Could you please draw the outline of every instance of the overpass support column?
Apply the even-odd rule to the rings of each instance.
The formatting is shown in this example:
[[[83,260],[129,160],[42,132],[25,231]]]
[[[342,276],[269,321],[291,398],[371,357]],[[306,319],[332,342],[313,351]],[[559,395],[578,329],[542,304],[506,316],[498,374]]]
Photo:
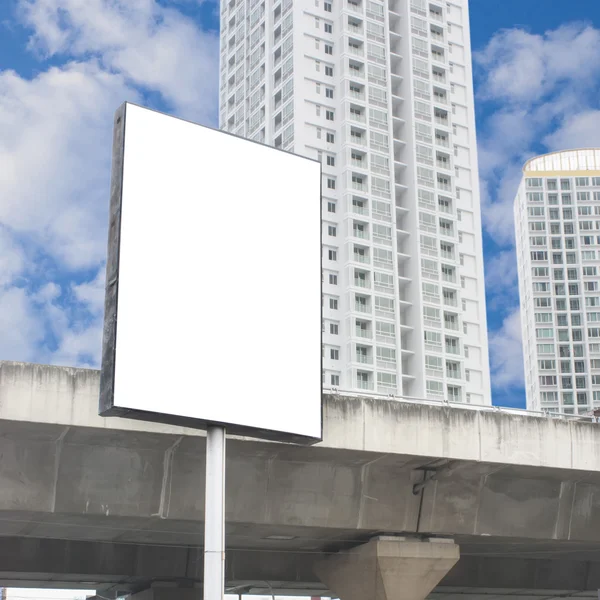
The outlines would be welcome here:
[[[378,537],[363,545],[330,556],[315,565],[315,573],[331,592],[343,600],[424,600],[456,563],[459,558],[459,546],[449,539],[434,539],[424,540],[399,537]]]

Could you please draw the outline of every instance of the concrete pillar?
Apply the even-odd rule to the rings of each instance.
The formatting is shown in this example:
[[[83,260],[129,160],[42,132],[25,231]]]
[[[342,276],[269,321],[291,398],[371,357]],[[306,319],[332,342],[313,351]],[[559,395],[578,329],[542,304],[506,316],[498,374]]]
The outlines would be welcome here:
[[[330,556],[315,564],[315,573],[331,592],[343,600],[424,600],[456,563],[459,558],[459,546],[451,540],[431,539],[425,540],[396,537],[378,537],[363,545]]]

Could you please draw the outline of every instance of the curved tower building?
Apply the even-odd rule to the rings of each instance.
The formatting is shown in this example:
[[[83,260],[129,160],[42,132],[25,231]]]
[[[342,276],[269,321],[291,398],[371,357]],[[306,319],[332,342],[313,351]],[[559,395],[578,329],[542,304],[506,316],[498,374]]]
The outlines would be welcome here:
[[[600,404],[600,148],[556,152],[531,159],[524,166],[522,179],[514,204],[519,284],[527,405],[530,410],[584,415]]]

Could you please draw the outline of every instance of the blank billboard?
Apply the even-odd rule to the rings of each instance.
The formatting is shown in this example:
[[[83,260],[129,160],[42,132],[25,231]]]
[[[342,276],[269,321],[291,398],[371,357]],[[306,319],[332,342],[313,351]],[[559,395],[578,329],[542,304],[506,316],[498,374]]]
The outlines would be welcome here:
[[[202,428],[211,423],[224,424],[229,432],[284,441],[313,442],[322,437],[321,370],[321,163],[127,103],[116,112],[115,121],[100,407],[102,416],[123,416]]]

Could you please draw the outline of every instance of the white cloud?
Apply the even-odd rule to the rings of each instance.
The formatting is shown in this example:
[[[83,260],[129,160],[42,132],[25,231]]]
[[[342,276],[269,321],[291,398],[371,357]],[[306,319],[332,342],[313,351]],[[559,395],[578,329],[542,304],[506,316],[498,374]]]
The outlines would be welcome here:
[[[92,281],[73,286],[73,291],[77,299],[81,302],[85,304],[90,312],[95,315],[101,314],[104,308],[105,290],[105,265],[102,265],[98,271],[97,275]]]
[[[12,71],[0,71],[0,295],[0,359],[28,360],[75,365],[98,365],[101,345],[104,272],[113,117],[115,109],[125,100],[144,104],[147,97],[157,98],[176,114],[209,124],[215,122],[217,106],[218,37],[215,32],[206,32],[184,15],[153,0],[18,0],[20,18],[30,32],[30,47],[42,61],[35,77],[26,78]],[[97,272],[93,280],[81,283],[82,272]],[[43,59],[50,57],[55,66],[45,67]]]
[[[136,97],[135,92],[126,86],[121,76],[103,71],[96,62],[70,63],[60,68],[51,68],[31,80],[24,79],[13,72],[0,72],[0,162],[3,166],[3,175],[0,179],[0,222],[16,231],[30,235],[44,250],[70,268],[88,267],[103,259],[106,246],[106,228],[109,182],[112,114],[124,97]]]
[[[61,293],[61,287],[54,282],[49,282],[42,286],[37,292],[32,295],[32,301],[42,304],[51,303],[59,297]]]
[[[522,165],[532,156],[542,151],[548,151],[583,146],[598,146],[598,138],[592,133],[600,120],[594,109],[597,104],[598,77],[600,73],[600,56],[595,50],[600,42],[600,30],[580,23],[563,26],[537,36],[520,29],[503,30],[496,34],[484,49],[474,55],[479,81],[477,94],[485,111],[496,111],[486,119],[479,133],[479,155],[484,205],[482,214],[484,226],[494,241],[502,246],[513,244],[514,231],[512,206],[521,175]]]
[[[0,360],[7,359],[21,361],[31,361],[36,359],[39,345],[44,338],[44,327],[34,306],[24,289],[14,287],[4,290],[0,290]]]
[[[505,100],[509,102],[532,104],[539,102],[540,98],[554,90],[556,85],[567,81],[572,85],[588,85],[590,78],[600,72],[600,57],[596,49],[600,42],[600,31],[584,23],[573,23],[548,31],[543,35],[535,35],[518,28],[503,30],[496,34],[481,52],[476,53],[475,61],[488,72],[480,92],[483,97]]]
[[[34,47],[50,55],[65,53],[75,56],[84,56],[90,53],[96,54],[107,69],[116,71],[135,85],[160,93],[181,116],[206,122],[215,119],[218,99],[218,66],[219,50],[217,33],[201,31],[194,23],[175,10],[163,6],[152,0],[32,0],[21,0],[20,5],[26,22],[35,29],[31,42]]]
[[[58,347],[52,354],[49,363],[59,365],[74,365],[84,367],[93,367],[98,368],[100,364],[101,354],[102,332],[103,330],[101,322],[97,321],[91,326],[80,328],[76,328],[72,327],[65,331],[62,336]]]
[[[516,309],[504,319],[502,326],[499,330],[490,333],[489,340],[492,384],[495,388],[506,389],[520,387],[524,385],[523,359],[521,333],[520,311]]]
[[[544,142],[549,150],[554,150],[593,147],[600,147],[600,110],[595,110],[591,109],[577,114],[566,115],[559,128],[544,138]]]
[[[0,226],[0,289],[4,286],[10,284],[23,270],[25,263],[25,257],[23,251],[18,243],[14,239],[10,232],[4,227]]]
[[[486,289],[493,291],[501,291],[504,293],[514,293],[518,285],[518,275],[516,259],[516,255],[513,249],[497,252],[491,259],[487,261],[485,269],[486,283]]]

